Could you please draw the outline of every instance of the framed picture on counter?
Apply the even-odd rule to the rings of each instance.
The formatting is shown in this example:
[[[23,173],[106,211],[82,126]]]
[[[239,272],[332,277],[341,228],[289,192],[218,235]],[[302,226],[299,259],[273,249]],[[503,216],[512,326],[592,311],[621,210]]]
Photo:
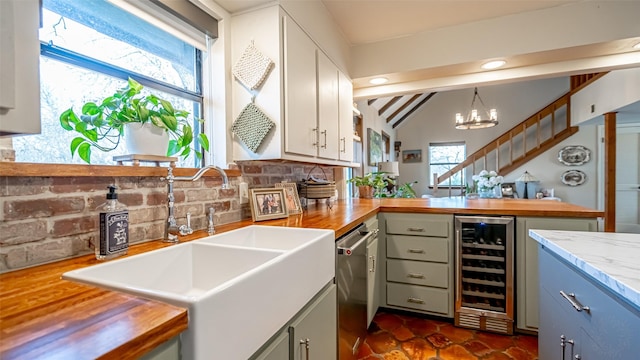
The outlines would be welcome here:
[[[284,218],[288,216],[288,211],[286,205],[286,197],[284,188],[262,188],[258,189],[250,189],[250,205],[253,222],[266,220]]]
[[[285,201],[288,212],[289,215],[298,214],[303,212],[297,189],[297,183],[288,183],[284,182],[282,183],[276,183],[275,186],[277,188],[283,188],[285,191]]]

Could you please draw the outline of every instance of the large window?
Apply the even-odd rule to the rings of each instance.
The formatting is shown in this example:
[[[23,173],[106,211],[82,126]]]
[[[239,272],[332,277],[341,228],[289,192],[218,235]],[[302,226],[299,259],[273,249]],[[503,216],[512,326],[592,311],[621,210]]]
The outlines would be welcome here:
[[[195,120],[203,115],[202,70],[202,52],[192,45],[104,0],[44,0],[40,33],[41,46],[40,69],[42,134],[13,138],[13,145],[16,152],[16,161],[46,163],[85,163],[77,156],[71,158],[70,141],[77,135],[66,131],[60,126],[59,115],[72,106],[78,113],[83,102],[100,100],[125,86],[129,77],[141,83],[147,92],[152,92],[170,101],[176,108],[190,112],[194,130],[202,131],[200,123]],[[91,164],[113,164],[113,156],[127,154],[126,145],[121,142],[117,150],[105,153],[94,150]],[[201,160],[192,156],[180,162],[179,166],[192,167],[201,166]]]
[[[463,161],[466,156],[466,147],[464,142],[453,142],[449,143],[430,143],[429,148],[430,182],[430,186],[434,186],[433,174],[436,173],[440,176],[447,172]],[[454,176],[437,185],[440,187],[458,187],[463,186],[464,170],[455,174]]]

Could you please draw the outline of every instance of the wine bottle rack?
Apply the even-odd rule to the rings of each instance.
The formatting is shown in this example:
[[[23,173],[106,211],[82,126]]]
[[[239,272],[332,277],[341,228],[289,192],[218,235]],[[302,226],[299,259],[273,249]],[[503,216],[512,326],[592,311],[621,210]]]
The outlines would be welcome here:
[[[513,239],[513,218],[498,218],[459,216],[456,219],[456,235],[458,267],[457,276],[456,311],[456,324],[462,326],[483,329],[481,318],[489,316],[495,319],[503,319],[507,323],[500,329],[507,329],[503,332],[511,333],[513,320],[513,278],[512,273]],[[464,322],[458,323],[458,313],[463,313]],[[478,318],[477,322],[469,321],[469,316]]]

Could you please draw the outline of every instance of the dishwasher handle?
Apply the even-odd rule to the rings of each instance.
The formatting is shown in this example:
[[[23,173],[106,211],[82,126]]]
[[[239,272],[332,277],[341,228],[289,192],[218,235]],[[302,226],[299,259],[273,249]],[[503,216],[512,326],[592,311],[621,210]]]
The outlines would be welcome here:
[[[353,244],[348,244],[351,239],[349,238],[344,239],[338,242],[336,245],[338,255],[343,255],[350,256],[357,247],[361,246],[363,242],[366,243],[371,237],[376,237],[379,231],[378,229],[374,229],[371,231],[366,233],[363,237],[358,240]]]

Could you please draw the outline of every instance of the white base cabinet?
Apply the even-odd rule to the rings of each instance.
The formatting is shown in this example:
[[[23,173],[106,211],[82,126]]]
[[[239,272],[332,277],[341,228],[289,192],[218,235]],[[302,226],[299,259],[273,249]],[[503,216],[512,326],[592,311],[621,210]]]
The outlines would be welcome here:
[[[638,332],[640,328],[640,310],[626,302],[577,270],[574,265],[560,259],[539,244],[540,292],[539,359],[600,360],[637,359],[640,352],[640,341],[638,341]],[[577,310],[571,302],[582,310]],[[582,307],[589,307],[588,311]]]
[[[454,256],[453,215],[445,215],[393,213],[383,213],[379,215],[381,220],[381,259],[379,270],[383,272],[386,286],[381,290],[386,307],[406,310],[452,318],[454,314]]]
[[[539,290],[538,259],[538,243],[528,235],[530,229],[553,230],[590,231],[597,231],[597,219],[563,218],[517,217],[516,222],[515,266],[516,278],[516,329],[534,332],[538,331],[539,316],[538,301]]]
[[[337,294],[336,285],[332,283],[326,287],[292,319],[288,322],[286,326],[276,334],[254,355],[249,359],[256,360],[284,360],[288,359],[305,360],[317,359],[332,360],[337,360]]]

